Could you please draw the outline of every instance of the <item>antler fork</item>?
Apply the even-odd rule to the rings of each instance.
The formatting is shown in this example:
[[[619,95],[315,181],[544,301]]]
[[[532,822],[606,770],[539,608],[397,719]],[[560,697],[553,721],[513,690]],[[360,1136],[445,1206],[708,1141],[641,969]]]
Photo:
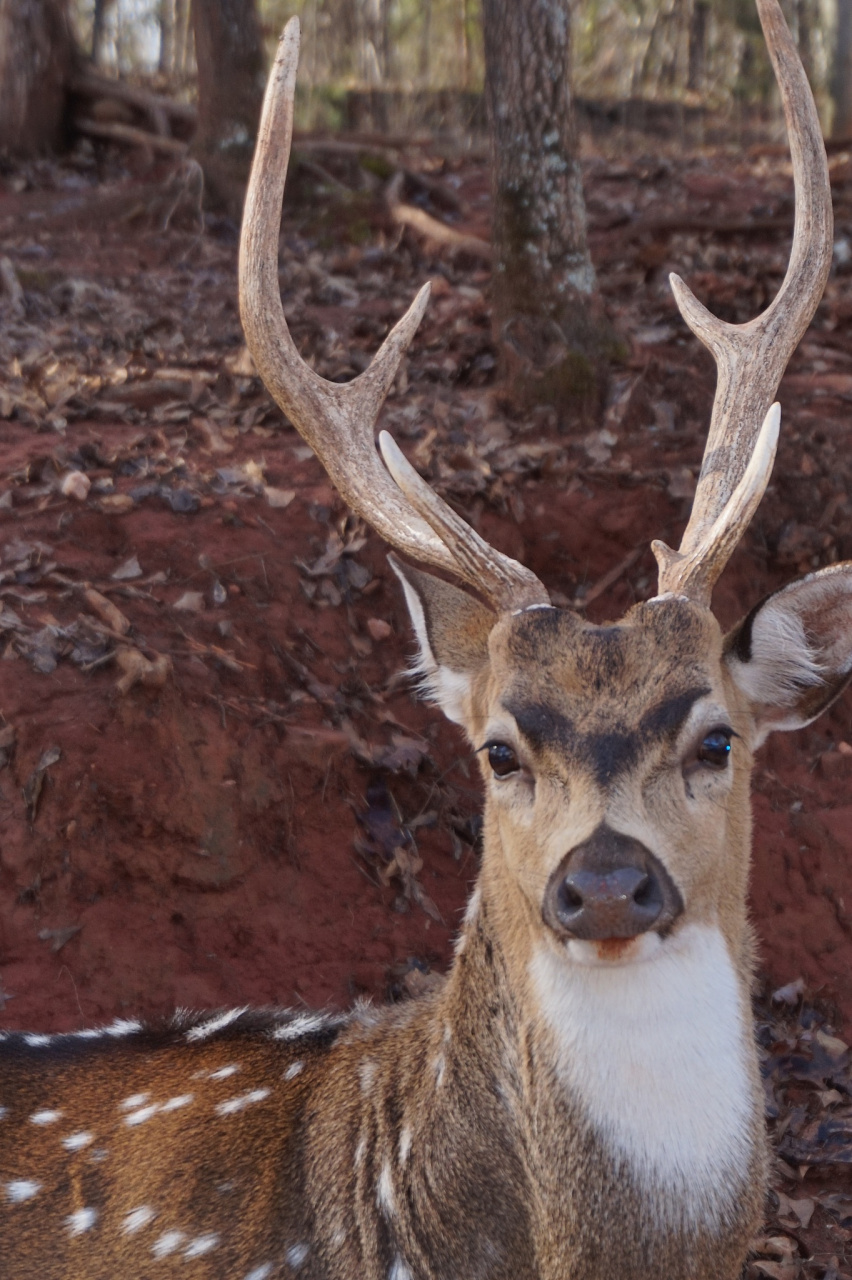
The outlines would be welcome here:
[[[781,94],[791,149],[795,191],[795,217],[793,243],[787,272],[777,297],[759,317],[743,325],[726,324],[710,313],[676,274],[670,277],[676,302],[688,326],[715,356],[718,374],[711,423],[691,516],[677,552],[658,540],[652,546],[659,565],[659,591],[685,595],[707,606],[714,585],[757,508],[768,483],[774,461],[780,418],[780,406],[770,404],[788,361],[813,316],[824,291],[832,260],[833,222],[827,161],[814,99],[795,46],[777,0],[755,0]]]

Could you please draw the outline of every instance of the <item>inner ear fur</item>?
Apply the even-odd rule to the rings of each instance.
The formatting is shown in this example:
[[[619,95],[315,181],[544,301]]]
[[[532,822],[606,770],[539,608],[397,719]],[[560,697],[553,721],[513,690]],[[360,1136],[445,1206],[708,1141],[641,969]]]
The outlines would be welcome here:
[[[757,746],[773,729],[792,729],[807,725],[838,698],[852,678],[852,563],[848,562],[819,571],[793,583],[765,598],[725,637],[725,661],[736,684],[747,696],[758,727]]]
[[[488,661],[488,640],[498,616],[464,591],[431,574],[401,563],[393,554],[387,558],[402,585],[419,649],[416,671],[429,698],[438,704],[452,721],[464,725],[468,716],[468,701],[473,678]]]

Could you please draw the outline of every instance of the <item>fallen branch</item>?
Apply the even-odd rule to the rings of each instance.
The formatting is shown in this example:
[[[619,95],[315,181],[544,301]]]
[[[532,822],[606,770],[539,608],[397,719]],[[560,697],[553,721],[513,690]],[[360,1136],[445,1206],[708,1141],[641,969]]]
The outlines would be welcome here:
[[[482,260],[490,263],[493,257],[491,244],[481,238],[460,232],[452,228],[418,208],[399,201],[399,195],[405,175],[400,170],[387,186],[386,201],[392,219],[400,225],[409,228],[428,239],[456,250],[462,250]]]
[[[70,87],[73,93],[94,99],[109,98],[123,102],[148,115],[158,136],[168,137],[171,132],[168,120],[173,119],[181,122],[186,127],[194,131],[197,124],[197,109],[192,104],[178,102],[170,98],[114,80],[88,73],[72,79]]]
[[[133,126],[112,122],[102,122],[76,116],[74,123],[79,132],[95,137],[141,147],[173,156],[186,156],[189,148],[187,143],[170,137],[161,136]]]

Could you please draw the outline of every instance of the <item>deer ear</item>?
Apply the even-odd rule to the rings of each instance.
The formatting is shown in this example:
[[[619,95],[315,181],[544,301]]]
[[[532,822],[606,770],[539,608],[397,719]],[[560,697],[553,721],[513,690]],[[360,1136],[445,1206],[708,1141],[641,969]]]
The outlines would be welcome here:
[[[497,620],[496,615],[465,592],[432,575],[403,564],[390,554],[388,559],[404,590],[407,605],[419,647],[419,655],[414,669],[427,696],[441,708],[450,720],[463,726],[470,723],[470,695],[473,678],[488,661],[488,638]]]
[[[754,608],[725,639],[725,660],[734,681],[748,698],[758,728],[754,746],[758,746],[773,729],[795,729],[810,723],[841,694],[852,677],[852,563],[843,563],[807,576],[771,595]]]

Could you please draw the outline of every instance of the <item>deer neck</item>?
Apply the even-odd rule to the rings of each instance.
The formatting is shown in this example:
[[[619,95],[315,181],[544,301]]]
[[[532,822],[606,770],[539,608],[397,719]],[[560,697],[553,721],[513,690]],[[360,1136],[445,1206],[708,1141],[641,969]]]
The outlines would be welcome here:
[[[715,923],[687,924],[645,961],[596,967],[574,963],[532,925],[532,910],[518,902],[510,903],[505,884],[492,885],[485,871],[469,906],[447,995],[475,982],[479,1000],[491,1010],[489,1030],[499,1090],[525,1130],[525,1145],[536,1183],[552,1187],[564,1219],[565,1178],[601,1183],[601,1194],[632,1197],[640,1221],[656,1223],[662,1234],[678,1229],[712,1235],[739,1212],[748,1182],[761,1174],[764,1159],[761,1097],[749,1007],[749,970]]]

